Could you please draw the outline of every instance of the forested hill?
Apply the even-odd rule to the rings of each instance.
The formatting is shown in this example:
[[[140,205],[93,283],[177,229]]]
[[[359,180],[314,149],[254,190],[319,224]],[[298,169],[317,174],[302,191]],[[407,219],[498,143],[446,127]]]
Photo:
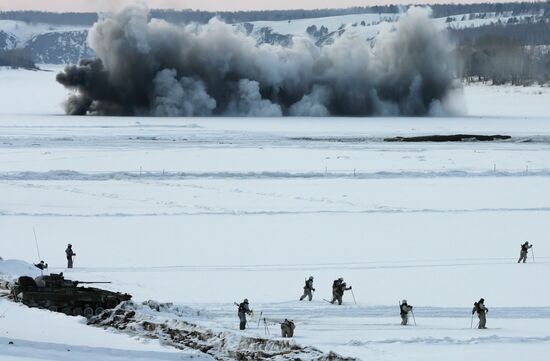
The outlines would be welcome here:
[[[288,10],[254,11],[220,12],[213,12],[194,10],[151,10],[151,17],[166,20],[170,22],[179,23],[195,22],[204,23],[217,16],[230,23],[235,23],[259,21],[273,21],[303,19],[359,14],[399,13],[405,10],[410,6],[394,5],[385,6],[357,7],[338,9],[324,9],[306,10],[300,9]],[[434,18],[476,13],[500,13],[509,12],[514,16],[530,13],[546,14],[546,17],[550,17],[550,1],[542,2],[496,3],[464,4],[449,4],[429,5],[433,9]],[[42,23],[60,25],[75,25],[88,26],[97,21],[98,17],[97,13],[55,13],[32,11],[13,11],[9,12],[0,12],[0,20],[15,20],[27,22]]]
[[[471,81],[490,81],[496,84],[509,83],[522,84],[537,83],[550,83],[550,1],[542,2],[432,5],[434,21],[442,30],[447,28],[451,43],[455,46],[457,58],[457,75]],[[396,22],[406,8],[392,5],[338,9],[267,11],[226,12],[218,13],[195,11],[152,10],[149,16],[178,24],[193,22],[204,23],[213,17],[218,16],[255,39],[258,44],[273,44],[291,47],[296,37],[306,37],[320,47],[333,43],[339,37],[352,36],[369,41],[375,40],[383,24]],[[91,26],[99,17],[95,13],[51,13],[24,11],[20,12],[0,12],[0,66],[11,66],[32,67],[34,63],[64,64],[77,63],[82,59],[96,56],[86,40]]]

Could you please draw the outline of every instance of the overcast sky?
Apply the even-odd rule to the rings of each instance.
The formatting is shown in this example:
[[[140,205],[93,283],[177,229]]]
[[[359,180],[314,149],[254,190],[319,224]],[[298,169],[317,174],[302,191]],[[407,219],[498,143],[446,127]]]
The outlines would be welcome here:
[[[381,4],[409,3],[446,3],[453,2],[457,3],[502,2],[511,2],[515,0],[465,0],[461,1],[437,0],[316,0],[279,0],[275,1],[263,0],[141,0],[24,0],[0,0],[0,11],[13,10],[39,10],[60,12],[65,11],[95,12],[100,11],[110,11],[129,4],[141,2],[146,4],[151,8],[162,8],[216,10],[247,10],[270,9],[283,9],[302,8],[306,9],[319,8],[338,8],[356,6],[365,6]]]

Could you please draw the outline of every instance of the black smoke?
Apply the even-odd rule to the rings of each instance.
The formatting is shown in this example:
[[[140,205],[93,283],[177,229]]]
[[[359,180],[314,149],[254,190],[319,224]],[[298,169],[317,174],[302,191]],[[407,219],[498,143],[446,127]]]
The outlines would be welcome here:
[[[431,21],[429,8],[413,8],[401,16],[399,21],[382,29],[372,44],[361,38],[343,36],[330,45],[319,48],[307,39],[294,39],[292,47],[257,45],[255,40],[227,24],[215,19],[204,25],[175,26],[159,20],[149,20],[147,9],[131,7],[98,21],[91,30],[88,40],[98,59],[82,61],[78,66],[69,66],[57,76],[57,81],[75,92],[65,103],[67,114],[170,116],[355,116],[378,115],[424,115],[441,111],[442,105],[454,87],[451,51],[446,34]]]

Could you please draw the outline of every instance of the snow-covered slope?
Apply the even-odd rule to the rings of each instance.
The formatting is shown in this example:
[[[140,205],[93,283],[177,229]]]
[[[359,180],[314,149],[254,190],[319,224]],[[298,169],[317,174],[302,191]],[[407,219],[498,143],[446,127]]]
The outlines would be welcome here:
[[[287,21],[262,21],[247,23],[253,26],[251,33],[261,43],[267,41],[263,36],[265,29],[271,29],[272,33],[283,35],[289,35],[293,37],[311,37],[320,45],[332,41],[337,37],[346,33],[351,36],[360,36],[366,39],[371,38],[377,34],[381,23],[390,23],[398,20],[399,14],[360,14],[356,15],[349,15]],[[327,30],[320,30],[323,28]]]
[[[10,260],[0,259],[0,278],[5,280],[9,280],[23,275],[32,276],[38,276],[41,272],[31,264],[20,260]]]
[[[316,18],[276,21],[260,21],[237,24],[235,26],[254,37],[260,43],[279,44],[285,46],[291,45],[293,37],[310,37],[318,46],[333,42],[335,38],[342,36],[352,36],[362,38],[366,40],[374,38],[380,30],[380,26],[389,26],[399,18],[400,14],[394,13],[381,13],[379,14],[358,14]],[[77,63],[81,58],[93,57],[93,52],[88,46],[86,40],[89,28],[82,26],[66,26],[30,23],[8,20],[0,20],[0,49],[10,49],[16,47],[29,47],[33,53],[37,63],[50,63],[54,64]],[[476,13],[457,15],[433,20],[443,28],[461,29],[494,24],[500,24],[534,22],[539,21],[544,14],[530,14],[514,16],[510,13]]]
[[[342,36],[349,36],[372,40],[378,33],[381,26],[389,26],[399,18],[400,14],[386,13],[378,14],[361,14],[337,16],[321,18],[305,19],[286,21],[260,21],[237,25],[243,27],[247,32],[252,34],[260,42],[273,42],[266,39],[265,34],[295,37],[310,37],[319,45],[330,43],[336,38]],[[515,16],[510,13],[473,13],[433,19],[442,28],[457,29],[472,28],[494,24],[500,24],[534,22],[541,20],[544,14],[525,15]]]
[[[0,50],[10,50],[16,48],[18,39],[17,38],[14,34],[3,30],[0,30]]]
[[[28,23],[20,21],[4,20],[0,20],[0,50],[9,50],[17,47],[22,48],[27,47],[32,51],[35,62],[44,64],[54,64],[77,63],[80,59],[93,56],[93,52],[88,46],[86,41],[89,28],[83,27],[76,27],[62,26],[46,24]]]
[[[88,30],[76,30],[72,31],[53,31],[37,35],[33,37],[25,44],[30,49],[34,55],[35,62],[43,64],[66,64],[77,63],[81,59],[93,57],[94,54],[87,44]]]
[[[126,335],[109,332],[87,326],[84,319],[79,317],[68,317],[62,314],[43,310],[33,309],[0,298],[0,360],[5,361],[95,361],[99,359],[103,361],[148,361],[152,360],[167,361],[181,361],[185,360],[204,361],[211,361],[211,357],[195,352],[177,350],[161,346],[157,341],[144,339],[136,340]]]

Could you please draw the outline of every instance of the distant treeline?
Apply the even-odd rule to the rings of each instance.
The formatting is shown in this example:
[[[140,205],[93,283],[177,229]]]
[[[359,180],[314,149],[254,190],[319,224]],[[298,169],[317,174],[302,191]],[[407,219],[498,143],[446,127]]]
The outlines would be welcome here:
[[[489,82],[496,85],[509,83],[515,85],[529,85],[534,83],[545,84],[550,83],[550,45],[526,46],[517,41],[505,35],[495,34],[488,34],[480,37],[471,42],[460,44],[456,49],[459,67],[458,72],[463,79],[469,82],[476,81]]]
[[[37,69],[37,68],[33,60],[32,54],[29,49],[13,49],[9,50],[0,50],[0,66],[6,66],[15,68]]]
[[[539,21],[524,23],[516,23],[512,22],[507,24],[493,24],[474,28],[450,29],[449,32],[456,45],[459,68],[459,72],[466,81],[477,81],[490,82],[497,85],[508,83],[516,85],[528,85],[534,83],[550,83],[550,24],[546,18]]]
[[[97,20],[99,16],[95,13],[58,13],[35,11],[10,11],[6,12],[0,12],[0,20],[14,20],[32,23],[43,23],[55,25],[81,25],[85,26],[87,25],[92,26]]]
[[[410,6],[392,5],[383,5],[385,6],[357,7],[338,9],[323,9],[305,10],[301,9],[287,10],[247,11],[223,12],[212,12],[196,10],[151,10],[151,18],[163,19],[173,23],[186,23],[193,22],[204,23],[217,16],[229,23],[247,22],[264,20],[269,21],[292,20],[306,18],[314,18],[343,15],[377,13],[397,13],[405,10]],[[510,12],[514,15],[533,13],[542,14],[546,17],[550,17],[550,1],[542,2],[496,3],[464,4],[450,4],[430,5],[435,17],[444,17],[470,13],[476,13],[493,12],[497,13]],[[91,25],[99,19],[97,13],[56,13],[33,11],[11,11],[7,12],[0,12],[0,20],[17,20],[35,23],[43,23],[63,25]]]
[[[492,24],[479,27],[458,29],[449,29],[450,36],[457,44],[470,44],[474,42],[478,39],[490,35],[497,35],[508,38],[522,45],[545,45],[550,44],[550,22],[543,20],[538,22],[511,24]]]
[[[434,17],[446,17],[464,14],[479,13],[510,13],[514,16],[526,14],[533,14],[535,13],[542,14],[546,17],[550,17],[550,1],[536,1],[534,2],[495,3],[462,4],[435,4],[429,6],[432,8]]]

